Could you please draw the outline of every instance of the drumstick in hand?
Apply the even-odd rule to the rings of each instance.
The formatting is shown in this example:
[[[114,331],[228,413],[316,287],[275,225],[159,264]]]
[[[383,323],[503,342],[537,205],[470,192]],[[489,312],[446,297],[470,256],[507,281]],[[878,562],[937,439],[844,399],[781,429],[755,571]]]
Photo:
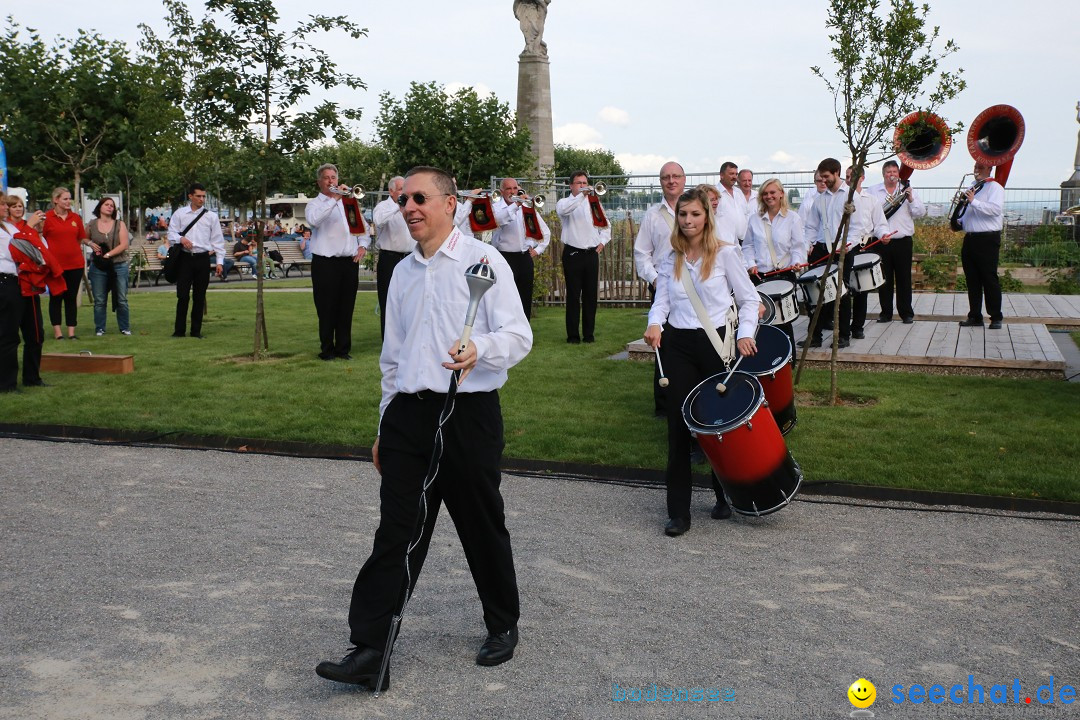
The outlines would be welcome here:
[[[658,369],[660,376],[658,383],[661,388],[666,388],[669,384],[669,380],[666,378],[661,361],[658,347],[654,349]]]

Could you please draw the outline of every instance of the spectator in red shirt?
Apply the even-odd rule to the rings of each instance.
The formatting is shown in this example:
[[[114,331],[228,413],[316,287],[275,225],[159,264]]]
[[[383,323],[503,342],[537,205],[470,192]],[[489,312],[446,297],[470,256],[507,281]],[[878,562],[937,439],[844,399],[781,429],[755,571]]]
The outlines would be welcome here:
[[[54,207],[46,213],[42,234],[47,242],[50,251],[60,264],[67,287],[62,295],[51,295],[49,303],[49,313],[55,339],[60,340],[64,338],[61,326],[62,319],[66,319],[69,339],[76,339],[77,313],[77,300],[85,270],[85,258],[82,247],[89,239],[81,218],[77,213],[72,212],[72,196],[68,188],[58,187],[51,193]],[[61,305],[64,310],[64,318],[61,317]]]

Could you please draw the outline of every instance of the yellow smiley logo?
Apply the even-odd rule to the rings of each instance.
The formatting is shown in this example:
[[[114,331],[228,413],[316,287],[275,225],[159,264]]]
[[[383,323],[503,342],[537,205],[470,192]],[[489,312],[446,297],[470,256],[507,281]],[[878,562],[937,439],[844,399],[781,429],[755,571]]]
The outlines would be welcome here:
[[[873,704],[876,698],[876,688],[871,682],[861,677],[851,685],[848,690],[848,696],[849,700],[854,707],[862,709],[867,708]]]

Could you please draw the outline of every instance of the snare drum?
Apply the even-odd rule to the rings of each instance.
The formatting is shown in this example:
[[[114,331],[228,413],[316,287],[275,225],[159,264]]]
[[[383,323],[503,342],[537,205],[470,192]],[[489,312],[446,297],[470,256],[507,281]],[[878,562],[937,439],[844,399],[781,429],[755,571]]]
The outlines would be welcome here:
[[[880,256],[874,253],[864,253],[854,257],[852,271],[850,275],[850,289],[854,292],[867,292],[878,288],[885,284],[885,280]]]
[[[716,474],[728,503],[736,513],[759,516],[775,512],[789,503],[801,486],[803,473],[788,451],[776,422],[766,406],[764,392],[760,383],[753,375],[735,371],[726,382],[726,391],[722,396],[715,387],[727,374],[717,374],[700,383],[687,397],[682,409],[684,420],[708,458]]]
[[[739,365],[739,370],[757,377],[763,389],[766,401],[782,435],[786,435],[796,425],[796,411],[792,375],[792,365],[793,349],[788,334],[775,326],[759,326],[756,338],[757,350],[756,355],[743,357]]]
[[[793,322],[798,319],[799,313],[795,284],[786,280],[772,280],[761,284],[756,288],[761,296],[770,298],[774,307],[774,314],[771,320],[762,320],[763,324],[780,325]]]
[[[822,265],[806,271],[799,279],[799,283],[809,306],[816,306],[818,302],[819,283],[826,267]],[[834,302],[838,297],[837,269],[834,265],[825,285],[823,303]],[[843,283],[839,283],[839,296],[846,294],[847,288]]]

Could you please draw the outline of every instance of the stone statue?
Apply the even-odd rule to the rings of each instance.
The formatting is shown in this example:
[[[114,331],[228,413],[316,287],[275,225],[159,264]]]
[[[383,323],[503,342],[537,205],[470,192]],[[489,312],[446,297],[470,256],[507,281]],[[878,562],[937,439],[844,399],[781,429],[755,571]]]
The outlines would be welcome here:
[[[1074,161],[1074,170],[1080,173],[1080,133],[1078,133],[1078,141],[1076,155]],[[1077,120],[1080,124],[1080,101],[1078,101],[1077,106]]]
[[[542,39],[548,6],[552,0],[514,0],[513,9],[526,43],[522,55],[527,56],[547,57],[547,46]]]

